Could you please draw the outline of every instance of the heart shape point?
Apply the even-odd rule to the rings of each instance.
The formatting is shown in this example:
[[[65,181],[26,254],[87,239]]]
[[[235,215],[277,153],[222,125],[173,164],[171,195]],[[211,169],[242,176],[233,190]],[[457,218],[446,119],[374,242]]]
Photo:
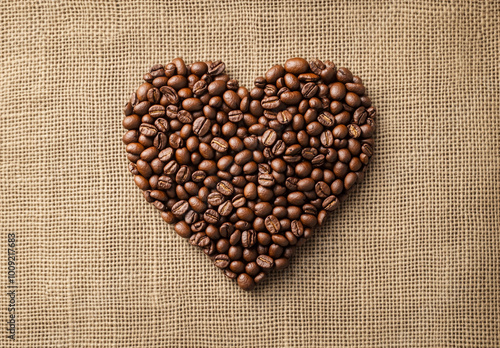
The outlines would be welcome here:
[[[123,126],[127,131],[123,137],[129,162],[129,169],[146,200],[157,208],[166,222],[175,224],[174,230],[193,245],[201,248],[229,278],[234,279],[243,290],[251,290],[274,269],[279,270],[287,267],[296,249],[312,236],[315,227],[322,225],[329,214],[339,206],[362,179],[373,152],[376,109],[372,106],[361,79],[345,68],[337,68],[332,62],[299,58],[288,59],[284,64],[271,67],[262,77],[257,77],[250,91],[224,73],[225,65],[222,61],[198,62],[188,65],[179,57],[166,65],[156,64],[144,77],[145,82],[133,93],[124,110]]]

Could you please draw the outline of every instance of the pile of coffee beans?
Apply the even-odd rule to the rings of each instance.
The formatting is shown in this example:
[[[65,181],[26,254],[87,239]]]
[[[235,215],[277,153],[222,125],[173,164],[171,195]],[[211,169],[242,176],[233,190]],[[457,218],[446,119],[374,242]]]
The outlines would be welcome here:
[[[250,290],[264,279],[271,270],[286,268],[296,249],[312,236],[314,227],[321,225],[362,179],[373,152],[376,109],[372,106],[361,79],[345,68],[338,68],[330,61],[290,59],[269,69],[263,77],[256,77],[252,90],[242,87],[225,73],[225,64],[221,61],[196,62],[187,66],[180,57],[168,64],[153,66],[124,109],[123,127],[127,130],[123,138],[135,183],[143,192],[145,199],[157,208],[166,222],[175,224],[175,231],[195,246],[200,247],[229,278],[236,279],[241,289]]]

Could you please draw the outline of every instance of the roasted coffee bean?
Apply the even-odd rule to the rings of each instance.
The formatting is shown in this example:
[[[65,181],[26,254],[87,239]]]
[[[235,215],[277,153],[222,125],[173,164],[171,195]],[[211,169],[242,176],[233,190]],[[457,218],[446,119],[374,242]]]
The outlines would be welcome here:
[[[315,184],[315,191],[318,197],[323,198],[324,198],[328,197],[331,193],[330,188],[328,184],[322,181],[319,182]]]
[[[229,266],[230,262],[230,259],[228,255],[224,254],[220,254],[214,257],[214,264],[219,268],[223,269]]]
[[[175,89],[169,85],[170,86],[164,86],[160,87],[160,92],[166,96],[168,104],[176,105],[179,101],[179,98],[177,93]]]
[[[171,178],[169,176],[163,175],[158,178],[157,187],[163,190],[169,190],[172,186],[173,182]]]
[[[176,174],[179,169],[180,166],[179,165],[175,160],[172,160],[165,165],[163,170],[166,175],[172,175]]]
[[[223,153],[227,151],[229,146],[227,142],[223,139],[218,137],[214,137],[216,138],[213,138],[210,144],[213,149],[218,152]]]
[[[285,91],[280,91],[279,96],[279,100],[285,104],[288,105],[295,105],[299,104],[303,97],[301,93],[298,91],[289,91],[283,90]],[[275,108],[279,107],[279,104],[275,107]],[[266,108],[264,105],[262,106]]]
[[[175,203],[171,210],[172,210],[172,213],[177,216],[181,216],[185,214],[189,208],[189,204],[187,201],[183,200],[179,201],[180,202]]]
[[[266,174],[264,173],[258,175],[258,184],[264,187],[272,187],[275,183],[274,177],[270,174]]]
[[[153,146],[151,147],[150,147],[141,152],[140,157],[143,160],[147,162],[150,162],[157,158],[159,152],[157,148]]]
[[[342,67],[337,70],[337,80],[343,83],[348,83],[353,81],[353,76],[349,69]]]
[[[335,117],[330,113],[325,111],[318,115],[317,119],[319,123],[326,127],[333,127],[335,124]]]
[[[212,76],[216,76],[221,74],[223,73],[225,69],[225,65],[222,61],[218,60],[217,60],[213,62],[208,66],[208,74]]]
[[[193,132],[197,135],[201,137],[207,134],[211,128],[211,124],[210,120],[204,117],[200,117],[195,120],[194,119],[193,128]]]
[[[220,228],[220,233],[223,238],[227,238],[231,236],[234,231],[234,225],[231,224],[227,222],[226,222],[222,224]]]
[[[334,142],[334,138],[332,133],[330,130],[326,130],[320,135],[320,139],[321,143],[324,147],[332,147],[332,146]]]
[[[252,277],[245,273],[241,273],[237,278],[237,282],[240,287],[244,290],[246,291],[250,291],[254,289],[255,287],[255,283]]]
[[[206,210],[203,216],[204,220],[208,223],[211,224],[216,224],[220,219],[220,214],[216,211],[212,209],[207,209],[209,210]]]
[[[228,216],[232,213],[233,209],[233,206],[231,201],[225,201],[218,207],[218,211],[221,216]]]
[[[372,147],[368,144],[363,144],[361,148],[362,153],[368,156],[369,157],[371,157],[373,153]]]
[[[252,230],[242,231],[241,242],[243,247],[245,248],[249,248],[254,246],[257,241],[257,234]]]
[[[176,174],[176,179],[175,179],[178,184],[183,184],[187,182],[191,177],[191,172],[189,168],[185,165],[184,165],[180,167]]]
[[[278,108],[281,104],[280,98],[276,96],[272,96],[268,97],[265,97],[261,102],[262,107],[265,109],[274,109]]]
[[[166,163],[166,162],[170,161],[174,153],[172,148],[169,147],[164,149],[159,153],[158,157],[161,161]]]
[[[301,90],[301,93],[304,97],[305,98],[309,99],[315,96],[319,90],[318,85],[312,82],[309,82],[304,85]]]
[[[175,226],[174,228],[177,234],[184,238],[189,238],[191,235],[191,230],[188,224],[184,221],[179,221]]]
[[[196,82],[193,87],[193,94],[198,97],[206,93],[207,89],[207,85],[206,81],[202,80],[200,80]]]
[[[309,65],[305,59],[301,58],[291,58],[286,61],[284,65],[284,70],[285,68],[286,72],[291,73],[295,75],[299,75],[303,73],[306,73],[309,69]]]
[[[338,206],[339,205],[339,201],[336,196],[332,195],[330,196],[329,196],[323,201],[322,206],[326,211],[331,211],[335,210]]]
[[[271,234],[275,234],[279,232],[280,230],[280,224],[278,219],[274,215],[270,215],[265,218],[265,224],[266,228]]]
[[[142,123],[140,127],[139,128],[139,132],[143,135],[150,137],[154,137],[157,133],[157,129],[154,125],[146,123]]]
[[[233,110],[228,113],[229,122],[230,121],[236,123],[241,121],[243,118],[243,112],[240,110]]]
[[[276,141],[278,136],[275,130],[271,129],[268,130],[263,133],[262,138],[262,142],[264,146],[272,146]]]
[[[259,255],[256,260],[257,265],[262,268],[265,269],[272,269],[274,266],[274,261],[270,256],[264,255]]]
[[[295,237],[299,238],[300,236],[301,238],[304,233],[304,228],[301,222],[297,220],[293,220],[291,223],[291,231]]]

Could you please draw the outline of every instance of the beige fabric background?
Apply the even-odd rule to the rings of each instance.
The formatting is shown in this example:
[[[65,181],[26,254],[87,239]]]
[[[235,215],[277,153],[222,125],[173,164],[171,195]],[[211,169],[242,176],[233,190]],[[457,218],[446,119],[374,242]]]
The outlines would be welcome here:
[[[0,13],[0,83],[0,211],[2,268],[6,268],[7,233],[16,232],[18,244],[17,340],[14,344],[6,339],[7,270],[0,270],[4,290],[0,302],[2,328],[0,346],[37,347],[498,347],[500,343],[500,203],[500,3],[483,1],[352,2],[188,1],[157,2],[143,0],[135,2],[41,1],[3,1]],[[122,141],[122,108],[132,89],[137,87],[144,72],[156,62],[166,63],[180,55],[187,61],[222,58],[232,76],[247,86],[269,66],[292,56],[329,59],[361,75],[379,112],[376,154],[363,184],[298,253],[290,268],[270,278],[255,292],[245,293],[218,271],[201,252],[182,241],[144,200],[128,172]]]

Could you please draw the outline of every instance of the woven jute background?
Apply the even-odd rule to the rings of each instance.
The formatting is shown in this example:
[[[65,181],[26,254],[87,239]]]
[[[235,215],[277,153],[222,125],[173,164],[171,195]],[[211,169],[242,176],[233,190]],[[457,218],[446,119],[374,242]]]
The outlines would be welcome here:
[[[344,1],[180,1],[165,2],[131,1],[3,1],[0,13],[0,119],[0,252],[3,293],[0,300],[2,330],[0,346],[33,347],[499,347],[500,343],[500,63],[500,3],[484,1]],[[122,107],[151,64],[169,62],[179,55],[187,61],[224,59],[231,75],[247,87],[270,66],[294,56],[332,60],[362,77],[379,112],[376,153],[362,185],[295,256],[290,268],[272,276],[252,294],[242,291],[211,264],[207,257],[178,236],[144,200],[127,169],[122,139]],[[7,340],[7,233],[17,234],[16,342]]]

